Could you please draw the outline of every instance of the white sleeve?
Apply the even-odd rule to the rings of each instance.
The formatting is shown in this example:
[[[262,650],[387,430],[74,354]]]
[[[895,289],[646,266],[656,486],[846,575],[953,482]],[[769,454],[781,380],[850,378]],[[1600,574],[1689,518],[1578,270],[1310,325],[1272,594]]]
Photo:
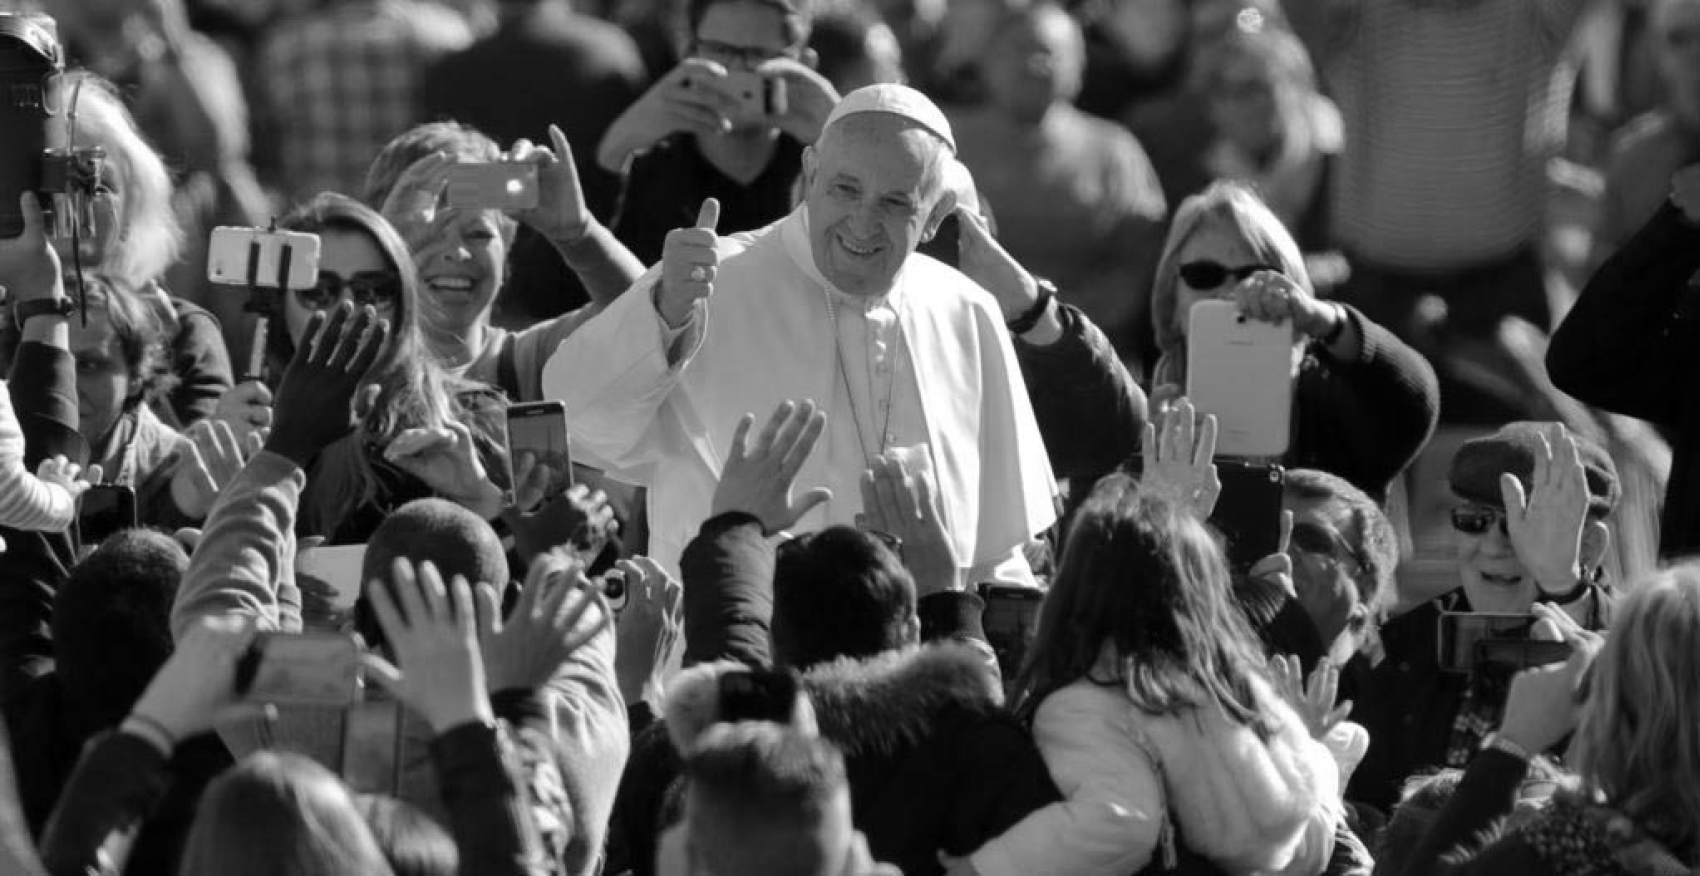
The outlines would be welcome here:
[[[1034,735],[1054,781],[1066,799],[1039,809],[973,854],[970,861],[982,876],[1099,876],[1137,872],[1150,860],[1159,838],[1165,814],[1162,780],[1128,732],[1132,707],[1118,691],[1067,687],[1044,700],[1035,716]]]
[[[632,457],[666,399],[677,384],[681,372],[702,342],[707,314],[699,307],[687,324],[676,331],[668,328],[655,309],[652,294],[659,273],[650,271],[610,305],[567,337],[545,364],[542,374],[542,396],[565,403],[574,451],[604,465],[628,468],[650,461]]]
[[[32,531],[63,531],[72,523],[75,511],[75,501],[66,488],[40,480],[24,466],[25,441],[5,384],[0,383],[0,526]]]

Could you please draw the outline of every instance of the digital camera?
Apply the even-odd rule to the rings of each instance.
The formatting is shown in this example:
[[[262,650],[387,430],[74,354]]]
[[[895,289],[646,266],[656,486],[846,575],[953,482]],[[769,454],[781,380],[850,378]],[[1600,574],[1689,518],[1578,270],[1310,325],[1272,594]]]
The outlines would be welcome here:
[[[104,170],[105,154],[99,147],[77,147],[70,129],[75,114],[76,94],[69,96],[62,107],[51,101],[53,80],[64,71],[64,59],[55,21],[44,14],[0,13],[0,129],[6,136],[0,138],[0,238],[15,238],[22,234],[24,225],[18,199],[24,191],[37,191],[48,218],[48,236],[63,238],[94,234],[92,202]],[[68,148],[48,149],[48,126],[56,116],[66,125]]]

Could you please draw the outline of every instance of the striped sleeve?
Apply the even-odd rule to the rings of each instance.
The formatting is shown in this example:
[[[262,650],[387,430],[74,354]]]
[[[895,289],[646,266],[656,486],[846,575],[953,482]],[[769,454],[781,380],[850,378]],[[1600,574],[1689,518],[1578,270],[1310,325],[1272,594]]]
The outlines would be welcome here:
[[[0,382],[0,526],[29,531],[61,531],[68,527],[73,519],[75,504],[69,492],[59,485],[43,482],[28,471],[24,463],[24,436],[4,384]]]

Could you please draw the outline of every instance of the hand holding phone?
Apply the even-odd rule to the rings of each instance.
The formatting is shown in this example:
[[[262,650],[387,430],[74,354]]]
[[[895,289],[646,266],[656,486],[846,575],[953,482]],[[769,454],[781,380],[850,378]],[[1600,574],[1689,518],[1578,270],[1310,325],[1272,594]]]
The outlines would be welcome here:
[[[311,289],[318,281],[321,241],[317,235],[299,232],[271,230],[252,227],[235,227],[221,226],[213,229],[208,250],[208,279],[217,284],[293,290]]]
[[[987,638],[997,656],[1000,670],[1005,678],[1014,678],[1024,664],[1027,651],[1036,633],[1044,600],[1044,592],[1034,588],[987,583],[978,584],[979,593],[985,605],[981,621]]]
[[[508,451],[517,503],[524,511],[562,495],[572,484],[572,469],[565,406],[557,400],[509,405],[506,412]]]

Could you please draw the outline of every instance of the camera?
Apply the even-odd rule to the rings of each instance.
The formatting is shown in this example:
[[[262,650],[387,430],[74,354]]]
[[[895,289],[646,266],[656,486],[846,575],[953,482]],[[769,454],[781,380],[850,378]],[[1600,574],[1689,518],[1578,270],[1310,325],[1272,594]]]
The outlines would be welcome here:
[[[18,198],[25,190],[38,192],[48,216],[48,236],[63,238],[94,234],[93,200],[104,172],[105,152],[98,147],[77,147],[71,128],[77,96],[74,92],[64,106],[53,106],[50,97],[52,82],[65,69],[55,21],[46,15],[22,13],[0,13],[0,130],[7,132],[0,140],[0,238],[18,238],[25,228]],[[68,129],[67,149],[48,149],[48,123],[56,116],[62,117]]]

